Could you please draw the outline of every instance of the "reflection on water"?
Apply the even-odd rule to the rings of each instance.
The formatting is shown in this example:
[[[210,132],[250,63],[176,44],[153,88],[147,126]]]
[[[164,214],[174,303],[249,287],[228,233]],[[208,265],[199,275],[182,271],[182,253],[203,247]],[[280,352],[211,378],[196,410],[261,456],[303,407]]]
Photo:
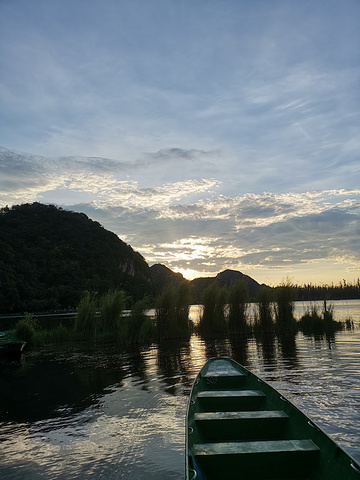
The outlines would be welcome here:
[[[0,478],[9,479],[47,478],[58,479],[79,479],[87,476],[110,479],[130,478],[143,479],[161,478],[178,479],[184,476],[184,428],[187,400],[193,379],[208,357],[229,355],[264,378],[305,411],[355,457],[360,460],[359,418],[360,382],[360,330],[340,332],[329,338],[306,337],[301,334],[279,338],[269,335],[248,338],[240,335],[221,339],[203,339],[195,335],[187,342],[170,342],[127,350],[119,350],[109,346],[45,349],[35,352],[27,352],[19,362],[1,362],[0,367]]]

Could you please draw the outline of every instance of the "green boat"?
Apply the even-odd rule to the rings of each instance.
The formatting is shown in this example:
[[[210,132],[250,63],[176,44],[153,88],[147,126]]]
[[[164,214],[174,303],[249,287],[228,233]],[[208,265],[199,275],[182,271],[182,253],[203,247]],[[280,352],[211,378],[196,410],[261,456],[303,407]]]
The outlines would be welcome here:
[[[0,332],[0,356],[2,356],[11,359],[16,359],[21,357],[21,354],[25,346],[26,342],[16,337],[16,330],[8,330],[6,331]]]
[[[293,479],[310,480],[360,480],[360,465],[294,405],[268,384],[234,361],[228,358],[215,358],[207,361],[194,381],[189,401],[186,426],[186,480],[240,479],[247,480],[289,480]]]

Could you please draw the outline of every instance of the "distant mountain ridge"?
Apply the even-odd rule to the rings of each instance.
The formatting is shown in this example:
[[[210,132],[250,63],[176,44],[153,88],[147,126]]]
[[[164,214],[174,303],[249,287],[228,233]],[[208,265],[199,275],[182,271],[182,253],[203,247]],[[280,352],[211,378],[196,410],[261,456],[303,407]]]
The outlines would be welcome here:
[[[250,296],[254,298],[261,285],[249,276],[237,271],[228,269],[219,273],[214,277],[200,277],[190,281],[185,279],[181,273],[176,273],[167,267],[161,264],[156,264],[150,267],[153,277],[154,284],[158,292],[167,287],[168,286],[175,286],[184,281],[188,282],[191,288],[192,299],[192,303],[201,303],[202,293],[207,287],[213,283],[219,284],[219,286],[227,288],[236,281],[240,279],[244,280],[247,284]]]

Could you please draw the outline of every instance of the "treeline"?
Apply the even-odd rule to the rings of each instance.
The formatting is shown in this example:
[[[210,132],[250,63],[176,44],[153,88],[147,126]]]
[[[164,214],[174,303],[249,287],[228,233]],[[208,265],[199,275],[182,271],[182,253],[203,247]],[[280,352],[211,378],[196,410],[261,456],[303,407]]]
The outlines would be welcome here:
[[[121,289],[126,291],[128,299],[137,300],[152,292],[151,272],[149,267],[142,256],[121,240],[113,233],[105,229],[97,222],[91,220],[84,214],[64,210],[51,205],[33,203],[4,208],[0,209],[0,313],[36,312],[75,308],[79,301],[83,291],[87,290],[102,295],[111,289]]]
[[[360,278],[351,283],[346,282],[346,280],[341,281],[337,284],[325,285],[317,286],[310,283],[300,286],[294,286],[297,294],[297,300],[304,301],[329,300],[360,299]]]

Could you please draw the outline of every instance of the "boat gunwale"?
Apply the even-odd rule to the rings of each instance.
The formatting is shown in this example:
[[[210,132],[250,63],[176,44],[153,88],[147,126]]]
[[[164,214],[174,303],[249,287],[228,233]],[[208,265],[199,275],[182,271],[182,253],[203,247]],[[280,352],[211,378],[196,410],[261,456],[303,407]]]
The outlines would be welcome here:
[[[251,377],[259,382],[265,390],[276,394],[284,403],[284,405],[288,404],[288,408],[295,410],[296,414],[304,418],[310,427],[322,437],[324,441],[336,446],[339,455],[340,453],[349,459],[349,467],[358,474],[360,474],[360,463],[349,453],[327,434],[310,416],[306,414],[285,396],[273,387],[266,381],[245,367],[229,357],[213,357],[208,359],[196,376],[193,382],[188,402],[185,426],[186,427],[185,444],[185,466],[186,470],[185,475],[186,480],[195,480],[197,477],[197,473],[195,469],[189,469],[189,458],[190,454],[189,447],[189,424],[190,408],[194,403],[193,394],[199,382],[199,379],[204,377],[203,372],[208,370],[208,366],[213,362],[219,360],[226,360],[231,363],[234,367],[238,369],[248,377]],[[196,473],[192,477],[188,476],[190,470]],[[311,435],[309,437],[312,441],[313,439]]]

